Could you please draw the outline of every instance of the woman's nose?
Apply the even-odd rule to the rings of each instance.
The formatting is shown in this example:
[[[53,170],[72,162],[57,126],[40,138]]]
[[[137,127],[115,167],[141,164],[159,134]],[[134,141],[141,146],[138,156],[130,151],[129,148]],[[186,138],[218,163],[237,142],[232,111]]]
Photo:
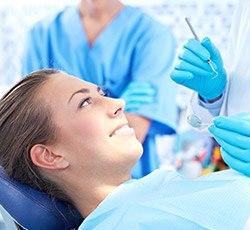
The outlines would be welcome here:
[[[112,100],[112,104],[111,108],[109,112],[109,115],[112,117],[117,117],[121,115],[121,113],[122,115],[125,107],[125,100],[121,99],[110,99]]]

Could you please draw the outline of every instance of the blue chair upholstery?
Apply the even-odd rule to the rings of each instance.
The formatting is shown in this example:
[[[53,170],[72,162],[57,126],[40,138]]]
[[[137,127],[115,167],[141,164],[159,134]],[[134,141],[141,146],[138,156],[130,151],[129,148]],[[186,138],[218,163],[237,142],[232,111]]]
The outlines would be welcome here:
[[[7,176],[4,172],[3,168],[0,166],[0,203],[2,206],[10,215],[17,224],[26,229],[33,230],[54,230],[58,229],[63,230],[78,228],[81,223],[83,219],[79,212],[72,206],[64,202],[52,198],[48,195],[32,188],[29,186],[21,183]]]

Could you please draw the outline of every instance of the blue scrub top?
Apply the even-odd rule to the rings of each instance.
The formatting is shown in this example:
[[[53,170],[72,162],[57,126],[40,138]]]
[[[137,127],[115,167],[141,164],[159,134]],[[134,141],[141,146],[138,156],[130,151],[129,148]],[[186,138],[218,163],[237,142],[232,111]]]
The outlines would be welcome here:
[[[234,229],[243,229],[246,222],[250,215],[250,178],[231,170],[227,170],[214,173],[192,180],[183,178],[175,172],[160,169],[139,180],[131,180],[119,186],[110,194],[106,198],[82,223],[78,230],[107,230],[114,229],[125,230],[129,229],[152,230],[160,230],[165,229],[172,230],[183,229],[187,230],[214,229],[223,229],[227,230]]]
[[[156,153],[155,138],[156,134],[170,134],[174,133],[176,127],[177,113],[175,102],[175,88],[174,84],[169,77],[169,71],[174,59],[175,51],[175,41],[169,29],[165,26],[154,20],[140,10],[126,5],[102,32],[97,38],[92,47],[89,46],[88,40],[81,22],[81,18],[77,7],[68,7],[53,17],[42,21],[36,24],[31,30],[28,36],[22,62],[22,74],[24,75],[38,69],[49,68],[57,68],[82,79],[98,85],[107,87],[111,97],[119,98],[126,86],[132,81],[150,82],[155,88],[157,93],[155,103],[146,105],[135,111],[130,112],[147,118],[153,121],[143,144],[144,150],[143,156],[133,170],[132,175],[135,178],[139,178],[151,172],[159,166],[158,158]]]

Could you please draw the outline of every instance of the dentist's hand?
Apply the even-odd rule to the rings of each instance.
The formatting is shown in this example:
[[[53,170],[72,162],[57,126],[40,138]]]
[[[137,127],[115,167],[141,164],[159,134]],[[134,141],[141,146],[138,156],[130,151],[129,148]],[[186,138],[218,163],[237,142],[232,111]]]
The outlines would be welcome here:
[[[120,98],[124,99],[126,102],[125,112],[127,112],[139,109],[142,106],[149,103],[153,103],[155,99],[156,92],[155,89],[150,83],[146,82],[142,82],[132,81],[132,82],[128,84],[128,85],[124,90]]]
[[[178,61],[175,65],[173,70],[169,76],[177,83],[193,90],[197,91],[201,97],[208,100],[212,100],[218,98],[223,92],[225,88],[226,84],[226,74],[225,70],[223,66],[223,62],[219,51],[210,40],[211,39],[205,37],[200,44],[196,39],[189,39],[186,44],[182,47],[178,56]],[[212,61],[214,69],[218,72],[218,76],[214,78],[215,74],[207,62],[209,59]]]
[[[210,126],[209,130],[221,146],[221,154],[224,160],[229,166],[235,170],[240,172],[250,177],[250,113],[243,113],[235,116],[225,117],[218,117],[214,118],[214,126]]]

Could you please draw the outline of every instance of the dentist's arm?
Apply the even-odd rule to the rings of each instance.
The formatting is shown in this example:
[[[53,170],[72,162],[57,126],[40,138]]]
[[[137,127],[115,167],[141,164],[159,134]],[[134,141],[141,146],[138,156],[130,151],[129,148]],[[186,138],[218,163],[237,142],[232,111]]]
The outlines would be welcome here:
[[[132,113],[132,111],[134,111],[138,109],[142,106],[149,103],[153,103],[155,99],[155,89],[149,83],[145,82],[132,81],[124,90],[120,98],[124,99],[126,103],[125,111],[124,111],[128,120],[129,124],[130,127],[134,128],[136,135],[137,139],[142,143],[143,143],[148,132],[151,122],[152,121],[146,118]]]

